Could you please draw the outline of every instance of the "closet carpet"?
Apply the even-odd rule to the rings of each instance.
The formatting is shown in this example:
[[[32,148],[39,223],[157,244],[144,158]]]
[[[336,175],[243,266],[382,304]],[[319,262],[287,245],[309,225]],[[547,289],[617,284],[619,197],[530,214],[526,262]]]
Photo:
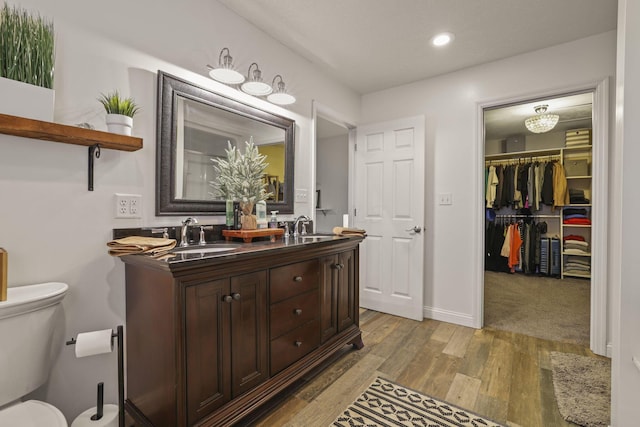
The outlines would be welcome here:
[[[486,271],[484,275],[484,327],[508,331],[554,341],[579,344],[589,347],[590,329],[590,280],[569,278],[561,279],[525,275],[518,273],[514,274]]]

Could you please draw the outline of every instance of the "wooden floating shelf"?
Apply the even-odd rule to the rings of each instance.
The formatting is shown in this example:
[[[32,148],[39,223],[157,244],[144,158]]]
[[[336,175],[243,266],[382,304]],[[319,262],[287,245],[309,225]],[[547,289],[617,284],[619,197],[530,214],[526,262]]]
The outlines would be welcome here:
[[[143,146],[143,142],[142,138],[116,134],[107,132],[67,125],[36,120],[3,114],[0,114],[0,133],[15,136],[50,141],[90,147],[98,144],[101,148],[118,150],[130,152],[140,150]]]
[[[222,234],[228,242],[233,238],[241,238],[245,243],[249,243],[254,239],[252,238],[271,236],[282,236],[284,233],[284,229],[278,228],[269,228],[265,229],[245,230],[222,230]]]

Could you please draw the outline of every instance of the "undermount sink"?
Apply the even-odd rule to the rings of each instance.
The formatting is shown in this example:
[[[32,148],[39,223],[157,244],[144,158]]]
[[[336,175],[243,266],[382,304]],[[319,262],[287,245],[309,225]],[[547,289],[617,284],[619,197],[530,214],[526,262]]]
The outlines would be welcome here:
[[[303,240],[319,240],[332,239],[334,235],[319,235],[315,234],[317,235],[301,235],[297,236],[298,239]]]
[[[183,248],[178,248],[174,249],[174,253],[187,254],[198,254],[213,253],[231,251],[238,248],[241,245],[235,244],[212,244],[214,245],[202,246],[194,246]]]

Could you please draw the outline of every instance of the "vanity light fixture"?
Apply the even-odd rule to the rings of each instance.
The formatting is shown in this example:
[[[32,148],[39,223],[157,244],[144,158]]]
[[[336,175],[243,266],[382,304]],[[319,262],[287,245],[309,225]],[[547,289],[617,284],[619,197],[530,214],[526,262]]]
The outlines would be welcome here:
[[[549,105],[540,105],[533,107],[537,115],[530,117],[525,120],[525,125],[530,132],[537,133],[543,133],[547,132],[551,130],[555,127],[559,120],[559,115],[553,114],[546,114],[546,111]]]
[[[255,62],[250,65],[247,75],[247,79],[241,86],[241,90],[246,93],[255,96],[264,96],[269,95],[272,91],[272,87],[263,81],[261,75],[261,71],[258,66]],[[255,68],[252,73],[252,69],[255,65]]]
[[[431,44],[436,47],[442,47],[447,45],[452,42],[454,38],[454,33],[445,32],[435,35],[431,40]]]
[[[210,69],[209,74],[211,78],[220,82],[228,84],[240,84],[244,82],[245,78],[242,74],[234,69],[233,59],[230,55],[229,49],[225,47],[220,53],[218,67],[214,67],[210,65],[206,65]]]
[[[286,92],[285,84],[281,76],[282,75],[277,74],[273,79],[272,86],[274,89],[273,93],[268,95],[267,100],[275,104],[280,105],[287,105],[295,103],[296,98],[290,94]],[[279,79],[279,80],[276,87],[276,80]]]

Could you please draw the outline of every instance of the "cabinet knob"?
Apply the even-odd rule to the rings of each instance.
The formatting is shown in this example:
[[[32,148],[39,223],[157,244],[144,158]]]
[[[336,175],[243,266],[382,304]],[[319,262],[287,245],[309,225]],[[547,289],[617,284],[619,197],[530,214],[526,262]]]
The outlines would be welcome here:
[[[302,344],[302,342],[301,341],[297,341],[294,343],[296,347],[300,347]]]
[[[241,295],[238,293],[233,293],[232,296],[233,300],[236,300],[237,301],[241,299]]]
[[[296,282],[301,282],[303,280],[302,276],[294,276],[294,279],[292,279]]]
[[[338,263],[339,264],[334,264],[334,268],[338,270],[340,270],[344,268],[344,264]]]
[[[302,309],[296,309],[295,308],[294,313],[299,316],[300,315],[302,314]]]
[[[223,297],[223,301],[227,303],[231,303],[233,299],[233,297],[229,295],[227,295]]]

